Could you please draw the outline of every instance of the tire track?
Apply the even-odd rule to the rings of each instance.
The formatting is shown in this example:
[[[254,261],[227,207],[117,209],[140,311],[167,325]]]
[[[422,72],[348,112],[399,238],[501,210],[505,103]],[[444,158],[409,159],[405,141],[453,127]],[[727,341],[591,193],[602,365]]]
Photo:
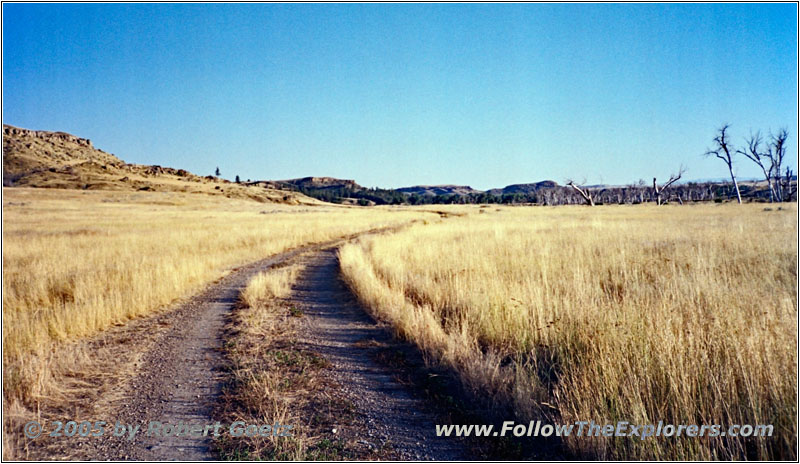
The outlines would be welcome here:
[[[194,461],[215,459],[213,437],[198,438],[190,437],[147,437],[144,432],[150,421],[174,424],[179,422],[207,424],[213,422],[212,413],[222,388],[224,359],[222,354],[223,328],[226,317],[236,303],[239,294],[254,275],[287,261],[303,253],[331,243],[288,251],[234,270],[229,274],[171,312],[167,320],[158,321],[160,325],[168,327],[151,345],[141,358],[138,375],[129,383],[128,392],[111,420],[140,426],[134,441],[107,435],[99,439],[88,442],[95,445],[86,450],[87,457],[96,460],[129,460],[152,461],[181,460]]]
[[[373,448],[390,448],[399,460],[434,460],[441,461],[464,460],[473,458],[462,441],[455,438],[440,438],[435,436],[435,424],[440,422],[447,412],[423,396],[414,387],[398,379],[409,374],[408,370],[422,366],[390,365],[381,361],[381,354],[407,352],[409,347],[395,340],[387,326],[377,323],[365,312],[340,277],[338,255],[333,247],[304,256],[305,269],[295,284],[291,301],[303,310],[306,330],[301,332],[299,341],[308,349],[326,358],[332,364],[326,373],[333,377],[356,408],[358,416],[354,424],[339,424],[342,435],[354,435],[357,440]]]

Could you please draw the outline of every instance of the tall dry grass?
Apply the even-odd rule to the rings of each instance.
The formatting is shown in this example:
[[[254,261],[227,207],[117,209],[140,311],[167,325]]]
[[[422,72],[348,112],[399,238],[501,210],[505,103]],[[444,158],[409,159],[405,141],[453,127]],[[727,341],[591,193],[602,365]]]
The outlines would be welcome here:
[[[194,292],[222,275],[228,268],[307,244],[322,242],[370,229],[401,224],[426,215],[417,212],[335,207],[294,207],[178,193],[117,192],[20,189],[3,189],[3,370],[4,398],[18,399],[30,405],[45,392],[58,362],[51,359],[57,343],[91,335],[110,326],[150,313]]]
[[[682,207],[626,206],[505,209],[454,219],[426,227],[416,226],[390,236],[367,238],[340,251],[342,267],[347,281],[367,306],[436,358],[458,370],[466,384],[479,393],[493,395],[500,407],[512,407],[520,420],[542,418],[558,424],[576,421],[691,424],[773,424],[774,438],[569,438],[565,443],[576,455],[610,459],[796,459],[797,421],[797,285],[796,204],[783,211],[764,211],[764,205],[696,205]]]

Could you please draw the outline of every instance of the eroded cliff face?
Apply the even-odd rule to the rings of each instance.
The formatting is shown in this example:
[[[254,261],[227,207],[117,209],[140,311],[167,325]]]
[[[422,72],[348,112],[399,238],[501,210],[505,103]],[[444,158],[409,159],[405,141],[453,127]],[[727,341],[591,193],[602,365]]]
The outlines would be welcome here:
[[[105,167],[106,171],[110,167],[120,167],[125,164],[122,160],[108,153],[94,148],[90,140],[63,132],[42,131],[26,129],[4,124],[3,129],[3,186],[18,185],[25,182],[25,178],[42,177],[39,173],[79,169],[77,165],[84,163],[92,163]]]
[[[91,141],[85,138],[81,138],[65,132],[59,132],[41,131],[26,129],[4,124],[3,127],[3,136],[22,138],[25,137],[30,137],[40,139],[44,141],[51,142],[58,141],[72,143],[88,148],[93,148]]]

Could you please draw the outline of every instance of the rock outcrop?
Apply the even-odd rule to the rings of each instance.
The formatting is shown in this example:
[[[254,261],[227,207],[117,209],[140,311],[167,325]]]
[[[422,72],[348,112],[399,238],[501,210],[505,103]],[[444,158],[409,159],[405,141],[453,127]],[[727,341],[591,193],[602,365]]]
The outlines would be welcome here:
[[[36,138],[49,142],[58,141],[73,143],[86,148],[93,148],[92,144],[90,139],[82,138],[63,132],[58,132],[42,131],[26,129],[4,124],[3,127],[3,135],[6,136],[21,138],[29,137]]]

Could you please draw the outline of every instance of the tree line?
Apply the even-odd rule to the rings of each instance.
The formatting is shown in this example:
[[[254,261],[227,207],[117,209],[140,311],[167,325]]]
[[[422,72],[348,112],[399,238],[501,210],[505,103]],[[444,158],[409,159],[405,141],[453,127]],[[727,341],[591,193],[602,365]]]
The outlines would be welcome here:
[[[681,205],[685,201],[705,201],[710,200],[721,201],[725,198],[735,198],[740,205],[743,197],[759,200],[767,199],[771,202],[793,201],[797,199],[797,183],[796,176],[790,166],[784,166],[787,146],[788,130],[782,129],[765,137],[759,132],[753,133],[746,139],[743,146],[737,147],[731,142],[729,132],[730,124],[723,124],[713,139],[713,148],[707,149],[703,156],[719,158],[726,165],[731,180],[730,184],[693,183],[676,184],[686,170],[683,166],[665,182],[660,185],[654,177],[652,187],[645,188],[643,179],[636,187],[607,189],[593,189],[579,185],[569,179],[567,183],[586,205],[593,206],[599,202],[634,203],[653,201],[658,205],[676,199]],[[761,170],[767,187],[763,190],[756,185],[740,185],[734,171],[735,157],[742,156],[756,164]],[[639,195],[638,201],[629,197]]]
[[[308,196],[332,203],[341,203],[352,200],[361,205],[418,205],[441,204],[524,204],[547,205],[590,204],[596,205],[609,204],[629,204],[654,203],[658,204],[712,201],[721,202],[736,197],[736,188],[729,182],[693,182],[678,184],[666,182],[662,184],[647,184],[643,179],[636,183],[623,186],[577,187],[591,197],[590,202],[571,185],[564,186],[544,187],[534,192],[520,193],[493,194],[486,192],[463,194],[426,195],[406,194],[392,190],[373,188],[356,189],[343,187],[315,189],[309,188],[297,188],[296,190]],[[757,201],[773,201],[770,190],[747,183],[737,186],[741,196]]]
[[[375,188],[357,188],[345,186],[319,188],[301,187],[291,188],[308,196],[332,203],[354,202],[360,205],[395,205],[458,204],[525,204],[548,205],[584,204],[592,206],[600,204],[630,204],[653,203],[658,204],[712,201],[719,202],[734,199],[741,204],[743,198],[753,201],[777,202],[797,201],[797,182],[795,174],[789,165],[785,165],[788,135],[788,130],[782,129],[763,137],[760,132],[751,133],[742,146],[737,146],[731,141],[729,124],[723,124],[713,137],[713,145],[702,154],[706,157],[714,157],[725,163],[731,182],[696,182],[678,183],[687,170],[683,165],[665,181],[660,182],[654,177],[651,183],[641,179],[637,182],[623,186],[586,186],[585,182],[577,183],[569,178],[564,186],[543,186],[532,191],[500,194],[484,192],[432,195],[407,194],[395,190]],[[740,157],[756,164],[762,172],[766,187],[761,186],[756,183],[740,183],[735,174],[734,166]],[[218,167],[214,173],[219,176],[220,172]],[[236,175],[236,183],[241,182]]]

